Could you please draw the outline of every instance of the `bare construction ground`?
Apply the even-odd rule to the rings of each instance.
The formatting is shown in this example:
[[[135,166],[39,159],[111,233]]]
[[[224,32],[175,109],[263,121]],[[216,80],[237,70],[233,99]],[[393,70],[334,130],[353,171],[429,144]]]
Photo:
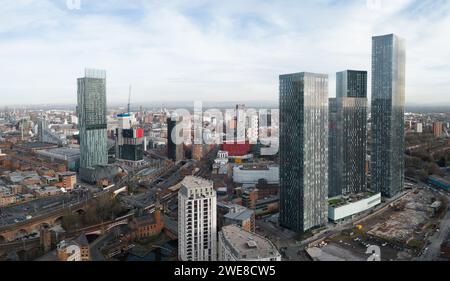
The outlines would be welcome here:
[[[368,220],[364,222],[364,228],[368,229],[367,233],[380,238],[401,243],[406,243],[412,239],[414,239],[417,233],[419,239],[423,239],[423,228],[431,216],[430,205],[437,198],[433,198],[433,194],[425,190],[418,189],[414,192],[411,192],[380,214],[380,215]]]
[[[371,255],[366,253],[368,248],[373,245],[379,247],[380,251],[381,260],[410,260],[419,254],[422,249],[426,246],[429,235],[433,233],[440,220],[440,211],[438,211],[437,216],[433,216],[430,206],[433,201],[442,199],[443,203],[442,209],[445,215],[447,207],[447,201],[426,189],[419,189],[410,192],[385,208],[379,212],[369,216],[359,223],[361,228],[356,227],[345,230],[324,240],[324,243],[314,248],[309,248],[308,252],[313,259],[320,260],[366,260]]]

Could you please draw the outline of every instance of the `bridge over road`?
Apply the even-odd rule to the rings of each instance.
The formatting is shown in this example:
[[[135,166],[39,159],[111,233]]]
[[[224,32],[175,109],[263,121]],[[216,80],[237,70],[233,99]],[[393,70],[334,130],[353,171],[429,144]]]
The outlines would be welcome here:
[[[51,227],[56,225],[61,224],[62,219],[63,215],[69,211],[76,212],[85,212],[86,202],[81,203],[77,203],[64,208],[60,208],[55,210],[50,211],[43,215],[34,217],[28,220],[16,223],[12,225],[2,226],[0,228],[0,244],[6,242],[10,242],[39,230],[41,226],[46,226]]]
[[[95,195],[83,202],[73,203],[61,208],[57,208],[49,211],[44,214],[36,216],[28,220],[12,224],[13,225],[0,226],[0,245],[6,242],[10,242],[39,230],[42,225],[51,227],[61,223],[63,215],[69,212],[84,212],[86,207],[90,205],[92,201],[101,197],[106,196],[114,197],[115,195],[123,189],[122,185],[114,185],[107,190],[95,194]]]

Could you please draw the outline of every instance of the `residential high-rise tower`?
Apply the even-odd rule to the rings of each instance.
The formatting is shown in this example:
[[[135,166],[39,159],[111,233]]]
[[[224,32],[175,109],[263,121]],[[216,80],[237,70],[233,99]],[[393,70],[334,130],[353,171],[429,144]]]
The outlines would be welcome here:
[[[279,135],[280,141],[280,224],[292,230],[302,232],[327,223],[328,175],[328,75],[302,72],[280,76],[280,131]]]
[[[393,34],[378,36],[372,37],[372,77],[371,136],[371,188],[377,192],[381,192],[384,197],[391,197],[403,190],[404,184],[404,152],[405,148],[404,127],[405,83],[405,40]]]
[[[336,99],[330,99],[330,109],[329,117],[330,123],[329,146],[329,196],[332,197],[342,195],[353,194],[362,192],[366,190],[366,179],[365,166],[367,142],[367,71],[362,71],[347,70],[336,74]]]
[[[107,144],[107,124],[106,115],[107,111],[106,100],[106,74],[105,70],[86,69],[84,78],[78,78],[78,103],[77,110],[79,123],[80,151],[81,155],[80,160],[80,175],[83,180],[88,178],[88,170],[92,170],[97,165],[105,165],[108,163]]]
[[[178,195],[178,255],[180,260],[185,261],[215,261],[217,258],[217,216],[216,212],[217,208],[216,193],[211,182],[201,178],[190,176],[186,176],[182,182]]]

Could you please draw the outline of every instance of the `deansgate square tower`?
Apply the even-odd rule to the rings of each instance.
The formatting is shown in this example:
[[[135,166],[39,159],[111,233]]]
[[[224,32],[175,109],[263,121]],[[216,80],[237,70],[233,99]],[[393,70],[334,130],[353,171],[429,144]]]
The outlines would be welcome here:
[[[328,75],[302,72],[280,76],[280,182],[281,186],[280,195],[280,225],[298,232],[302,232],[326,224],[328,208],[327,202],[328,196]]]
[[[404,152],[405,148],[404,131],[405,82],[405,40],[393,34],[378,36],[372,37],[372,95],[371,116],[372,120],[371,129],[371,189],[377,192],[381,192],[384,197],[392,197],[403,190],[404,182]]]

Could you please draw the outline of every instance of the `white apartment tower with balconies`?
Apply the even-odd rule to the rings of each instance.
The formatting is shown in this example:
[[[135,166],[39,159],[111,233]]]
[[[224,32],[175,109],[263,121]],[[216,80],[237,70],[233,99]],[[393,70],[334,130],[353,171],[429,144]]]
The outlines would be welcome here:
[[[212,182],[198,177],[188,176],[182,181],[178,196],[178,256],[181,261],[215,261],[217,258],[217,222],[216,211],[217,207],[216,198],[216,191],[214,190]]]

